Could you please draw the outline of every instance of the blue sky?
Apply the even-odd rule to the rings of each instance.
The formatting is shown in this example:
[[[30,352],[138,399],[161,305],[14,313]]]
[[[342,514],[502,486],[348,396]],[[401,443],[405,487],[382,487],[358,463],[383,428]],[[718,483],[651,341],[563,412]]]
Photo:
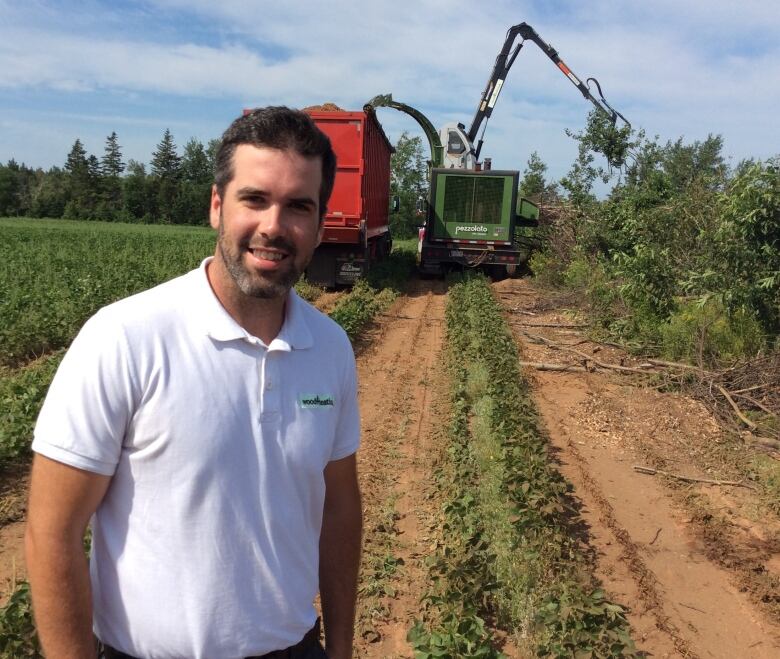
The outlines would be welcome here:
[[[101,156],[106,136],[116,130],[125,158],[146,162],[168,127],[180,148],[191,136],[206,141],[217,136],[244,107],[281,103],[295,107],[334,102],[346,109],[358,109],[374,95],[387,92],[424,112],[437,127],[450,120],[469,123],[508,27],[523,21],[530,23],[580,78],[597,77],[609,102],[635,125],[664,140],[703,140],[710,133],[721,134],[732,165],[746,157],[767,158],[780,153],[780,5],[774,0],[533,1],[405,0],[278,2],[235,0],[151,0],[144,2],[0,1],[0,162],[12,158],[32,166],[62,165],[75,138],[80,138],[89,152]],[[532,150],[539,152],[554,179],[565,174],[576,154],[576,145],[564,131],[582,129],[591,106],[534,45],[528,43],[515,62],[487,130],[482,155],[492,157],[495,168],[522,170]],[[414,120],[392,110],[380,110],[380,119],[392,140],[404,130],[420,134]]]

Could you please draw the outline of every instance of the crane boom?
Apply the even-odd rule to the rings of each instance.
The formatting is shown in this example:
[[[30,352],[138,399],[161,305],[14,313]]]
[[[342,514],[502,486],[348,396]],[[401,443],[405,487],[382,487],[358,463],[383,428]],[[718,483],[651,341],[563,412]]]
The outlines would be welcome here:
[[[629,126],[630,124],[623,115],[612,108],[604,97],[599,82],[594,78],[588,78],[585,83],[577,77],[560,57],[555,49],[541,38],[531,26],[524,22],[509,28],[502,48],[498,55],[470,127],[466,133],[471,144],[475,144],[480,128],[490,117],[509,71],[526,40],[534,42],[553,62],[561,71],[594,106],[608,116],[613,125],[619,118]],[[590,91],[588,85],[591,81],[595,84],[600,98],[596,98]],[[480,136],[475,151],[475,159],[478,160],[483,141]]]
[[[366,105],[374,108],[379,107],[390,107],[396,109],[409,115],[416,120],[421,127],[428,140],[431,153],[430,167],[441,167],[443,163],[443,147],[438,133],[433,125],[427,117],[413,107],[400,102],[394,101],[391,94],[379,95],[370,100]]]

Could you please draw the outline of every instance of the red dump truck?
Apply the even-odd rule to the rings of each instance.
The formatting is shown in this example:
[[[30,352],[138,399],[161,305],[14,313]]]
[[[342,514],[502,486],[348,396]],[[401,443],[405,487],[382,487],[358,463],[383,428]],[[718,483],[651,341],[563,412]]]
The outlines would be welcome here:
[[[328,104],[305,109],[317,125],[330,139],[337,157],[337,171],[334,188],[324,221],[324,236],[306,272],[308,280],[325,286],[350,285],[367,272],[373,262],[380,260],[390,253],[392,245],[389,223],[390,156],[394,150],[381,127],[371,106],[366,106],[363,111],[344,111]]]

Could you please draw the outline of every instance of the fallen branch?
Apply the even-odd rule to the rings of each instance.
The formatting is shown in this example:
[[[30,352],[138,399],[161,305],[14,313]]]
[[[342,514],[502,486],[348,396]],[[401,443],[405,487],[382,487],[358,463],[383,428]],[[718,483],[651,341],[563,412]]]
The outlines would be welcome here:
[[[544,337],[526,332],[521,330],[526,336],[532,339],[537,340],[553,348],[568,351],[576,354],[586,360],[601,368],[606,369],[616,370],[624,372],[641,373],[645,374],[647,371],[642,369],[652,368],[652,364],[641,364],[636,367],[630,367],[602,362],[587,354],[570,347],[558,344]]]
[[[682,603],[683,602],[678,602],[679,605],[684,607],[701,613],[706,615],[706,612],[696,607]]]
[[[516,324],[529,327],[557,328],[581,329],[585,329],[591,327],[586,324],[568,324],[546,323],[537,323],[537,324],[521,322],[516,322]]]
[[[706,375],[712,375],[711,372],[693,365],[656,359],[648,359],[647,361],[651,364],[659,366],[675,368],[679,368],[687,370],[693,370]]]
[[[518,365],[534,368],[541,371],[567,371],[588,372],[588,370],[582,366],[542,363],[526,362],[520,361]]]
[[[738,390],[732,391],[732,394],[741,394],[749,391],[753,391],[767,387],[770,383],[763,383],[756,385]]]
[[[744,487],[757,492],[757,488],[741,481],[731,481],[706,479],[684,476],[660,470],[642,466],[634,465],[633,469],[638,472],[650,475],[661,475],[687,482],[694,482],[707,484],[711,485],[726,486]]]
[[[740,420],[752,430],[756,430],[757,426],[754,422],[750,421],[742,412],[733,399],[729,394],[722,386],[715,384],[715,386],[718,390],[726,399],[733,409]]]
[[[757,444],[768,449],[776,451],[780,451],[780,443],[777,439],[752,435],[751,433],[747,432],[747,437],[743,436],[743,439],[746,439],[752,443]]]
[[[738,396],[748,401],[771,416],[777,418],[778,415],[759,401],[743,393],[731,392],[731,396]]]
[[[653,545],[655,543],[659,536],[662,530],[662,528],[659,528],[656,532],[654,538],[650,541],[649,545]]]

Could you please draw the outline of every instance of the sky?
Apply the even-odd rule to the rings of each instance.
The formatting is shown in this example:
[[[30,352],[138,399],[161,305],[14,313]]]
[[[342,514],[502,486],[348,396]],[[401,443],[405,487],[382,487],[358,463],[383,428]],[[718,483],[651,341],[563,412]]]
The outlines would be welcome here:
[[[449,121],[470,123],[509,26],[529,22],[580,78],[597,77],[607,100],[635,126],[664,142],[681,138],[687,143],[718,133],[724,139],[724,154],[733,166],[746,157],[765,159],[780,153],[780,4],[775,0],[488,0],[306,0],[149,0],[145,2],[82,0],[0,0],[0,163],[13,159],[34,167],[62,166],[76,137],[89,152],[101,157],[107,135],[116,130],[124,158],[147,163],[167,127],[180,149],[192,137],[205,142],[218,136],[244,108],[273,104],[300,107],[332,102],[347,110],[358,110],[374,95],[387,93],[421,111],[438,127]],[[533,43],[527,42],[512,67],[486,131],[482,156],[491,156],[494,168],[523,170],[535,150],[548,166],[549,180],[564,176],[576,156],[576,144],[565,132],[582,130],[592,106]],[[395,142],[403,131],[423,136],[413,119],[390,108],[377,113],[389,138]]]

